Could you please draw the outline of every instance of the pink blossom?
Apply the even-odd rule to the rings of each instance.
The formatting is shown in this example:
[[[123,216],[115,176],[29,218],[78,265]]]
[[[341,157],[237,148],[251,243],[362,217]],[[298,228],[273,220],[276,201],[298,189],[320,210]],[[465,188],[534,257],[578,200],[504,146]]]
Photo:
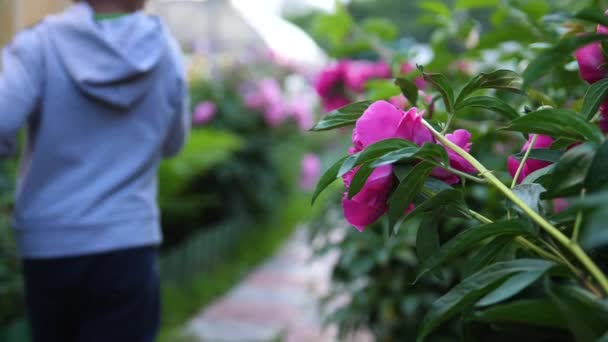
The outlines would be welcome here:
[[[407,75],[415,70],[415,66],[408,62],[406,62],[401,64],[400,69],[401,74]]]
[[[281,124],[289,116],[289,112],[283,100],[283,96],[281,87],[277,80],[273,79],[265,79],[259,82],[255,90],[245,95],[245,104],[247,108],[262,111],[265,122],[271,127],[275,127]]]
[[[351,61],[346,64],[345,77],[346,86],[356,92],[362,92],[366,82],[372,79],[382,79],[391,77],[391,70],[389,65],[385,62],[357,61]]]
[[[414,79],[414,83],[419,90],[425,90],[427,87],[426,81],[425,81],[423,76],[420,76]]]
[[[468,161],[449,148],[446,148],[451,168],[467,173],[473,173],[477,171]],[[467,152],[469,152],[472,144],[470,141],[471,135],[467,130],[459,129],[450,134],[446,134],[446,139],[460,147]],[[431,175],[436,178],[441,180],[448,184],[455,184],[459,182],[460,177],[446,170],[439,168],[435,168]]]
[[[420,146],[427,142],[435,142],[431,133],[422,123],[422,118],[423,112],[418,112],[417,108],[413,107],[409,111],[405,112],[386,101],[377,101],[370,105],[367,109],[357,121],[353,133],[353,144],[356,150],[360,151],[364,149],[368,146],[379,141],[391,138],[401,138],[415,143]]]
[[[194,112],[193,119],[193,123],[197,125],[201,125],[206,123],[210,121],[214,118],[217,109],[215,103],[208,101],[204,101],[197,105]]]
[[[567,200],[563,198],[555,198],[557,199],[553,199],[552,204],[553,202],[553,208],[555,213],[559,213],[565,210],[569,207],[569,204]]]
[[[312,128],[314,124],[314,115],[312,109],[307,101],[300,99],[295,99],[290,105],[290,110],[291,114],[301,130],[306,131]]]
[[[601,42],[593,42],[579,49],[574,53],[578,62],[581,78],[591,84],[596,82],[608,76],[608,70],[605,66],[606,62],[601,46]],[[608,27],[598,25],[596,29],[597,33],[604,35],[608,35]]]
[[[319,179],[320,173],[321,162],[319,157],[315,154],[311,153],[308,153],[303,156],[301,163],[301,171],[299,183],[300,187],[304,190],[312,190]]]
[[[399,94],[399,95],[391,97],[389,100],[389,102],[398,108],[403,110],[404,109],[408,108],[410,105],[409,101],[407,99],[403,94]]]
[[[351,103],[350,99],[344,95],[337,95],[335,96],[328,97],[322,99],[323,105],[324,110],[327,112],[335,110],[345,106]]]
[[[341,61],[331,65],[322,70],[317,77],[314,85],[317,92],[320,97],[325,98],[333,97],[337,94],[342,94],[343,92],[345,72],[348,62],[346,61]]]
[[[601,50],[601,46],[599,42],[594,42],[583,47],[577,50],[575,54],[579,65],[579,69],[581,77],[590,84],[594,83],[604,78],[608,75],[608,70],[603,66],[606,62]]]
[[[540,160],[532,159],[527,159],[517,180],[517,183],[521,183],[527,176],[535,171],[545,167],[551,164],[550,162]],[[530,135],[529,139],[524,145],[521,151],[526,151],[530,148],[536,149],[543,148],[548,148],[552,145],[553,141],[551,137],[544,135],[539,135],[533,147],[530,146],[533,135]],[[508,170],[512,177],[514,177],[520,165],[520,161],[511,156],[508,159]]]
[[[358,169],[354,169],[343,176],[344,183],[347,189],[343,197],[342,205],[346,220],[360,231],[363,231],[365,227],[377,221],[388,209],[387,200],[393,185],[392,165],[386,165],[375,168],[360,192],[351,199],[348,199],[348,191],[352,180]]]

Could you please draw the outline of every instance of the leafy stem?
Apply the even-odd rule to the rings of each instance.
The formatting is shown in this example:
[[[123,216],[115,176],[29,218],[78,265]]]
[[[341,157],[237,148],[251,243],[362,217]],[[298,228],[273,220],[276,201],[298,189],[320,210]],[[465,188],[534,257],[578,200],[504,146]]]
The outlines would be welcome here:
[[[529,147],[526,151],[522,159],[521,160],[513,179],[511,186],[511,189],[514,188],[517,183],[517,181],[529,156],[536,143],[538,136],[539,135],[535,134],[532,137]]]
[[[469,162],[484,178],[501,192],[553,238],[566,249],[571,252],[595,279],[607,295],[608,293],[608,279],[596,264],[576,242],[570,239],[557,228],[537,213],[518,197],[515,193],[492,174],[489,170],[470,154],[458,146],[447,139],[425,120],[421,121],[432,133],[438,141],[455,152]]]

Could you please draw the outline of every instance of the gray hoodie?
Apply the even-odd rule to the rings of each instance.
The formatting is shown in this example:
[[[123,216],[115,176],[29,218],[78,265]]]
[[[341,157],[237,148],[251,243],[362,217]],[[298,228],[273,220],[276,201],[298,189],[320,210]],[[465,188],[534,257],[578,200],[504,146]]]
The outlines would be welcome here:
[[[140,12],[111,20],[95,21],[92,8],[80,2],[58,15],[48,17],[38,25],[17,35],[13,43],[4,49],[2,70],[0,74],[0,156],[14,153],[20,127],[27,126],[27,132],[17,185],[14,224],[21,253],[25,258],[43,258],[73,256],[160,243],[159,211],[156,203],[157,189],[156,172],[162,157],[175,155],[182,147],[189,128],[190,117],[187,113],[185,76],[178,48],[159,19]]]

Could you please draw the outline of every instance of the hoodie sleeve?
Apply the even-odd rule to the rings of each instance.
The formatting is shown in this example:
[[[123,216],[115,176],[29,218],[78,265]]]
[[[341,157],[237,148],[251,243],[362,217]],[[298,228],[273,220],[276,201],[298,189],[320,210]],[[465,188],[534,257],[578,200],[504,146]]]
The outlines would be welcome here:
[[[177,43],[173,41],[171,43],[174,61],[178,71],[178,79],[176,87],[176,91],[172,96],[173,109],[175,108],[165,140],[163,144],[163,157],[172,157],[178,154],[184,146],[190,131],[191,124],[190,101],[189,102],[188,88],[186,80],[185,71]]]
[[[11,155],[16,151],[17,143],[17,134],[39,102],[41,94],[42,82],[42,53],[39,46],[39,41],[32,29],[18,34],[12,44],[5,47],[2,53],[2,63],[0,74],[0,157]]]

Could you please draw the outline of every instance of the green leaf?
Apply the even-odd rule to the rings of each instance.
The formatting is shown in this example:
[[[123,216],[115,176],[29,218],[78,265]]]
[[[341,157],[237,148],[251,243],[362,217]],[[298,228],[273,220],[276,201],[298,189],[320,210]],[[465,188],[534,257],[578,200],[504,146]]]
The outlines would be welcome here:
[[[570,330],[578,341],[594,341],[601,337],[606,331],[608,319],[608,310],[596,297],[581,289],[569,286],[563,286],[547,285],[546,288],[550,298],[562,314],[565,319]]]
[[[479,251],[474,255],[470,259],[466,264],[463,273],[464,276],[468,276],[480,270],[496,260],[506,248],[510,245],[514,238],[513,234],[512,235],[501,236],[494,239],[479,249]]]
[[[583,107],[581,111],[581,115],[589,120],[596,114],[601,104],[608,96],[608,78],[605,78],[589,86],[584,98]]]
[[[544,275],[551,265],[547,265],[547,269],[520,273],[515,275],[508,279],[502,284],[484,297],[476,303],[476,306],[488,306],[493,305],[510,298],[516,295],[535,282],[542,276]]]
[[[457,110],[459,110],[471,107],[474,108],[483,108],[501,115],[506,118],[510,120],[520,117],[520,114],[508,104],[500,99],[488,96],[473,96],[466,99],[457,103]]]
[[[547,196],[549,198],[564,197],[578,195],[584,184],[586,176],[594,158],[595,152],[594,144],[586,143],[577,146],[565,152],[561,159],[557,162],[549,182]]]
[[[382,18],[378,18],[374,17],[365,19],[361,24],[363,30],[367,33],[371,34],[384,41],[391,42],[397,39],[399,34],[398,29],[392,21]]]
[[[608,26],[608,18],[604,14],[604,10],[600,8],[594,6],[590,6],[583,9],[574,15],[574,19],[575,18],[587,21],[592,23],[601,25]]]
[[[537,299],[527,299],[515,301],[500,305],[496,305],[482,311],[476,311],[473,315],[472,319],[484,322],[495,323],[505,323],[520,324],[557,329],[561,330],[566,329],[567,323],[555,305],[549,300],[542,297]]]
[[[605,141],[597,150],[589,168],[586,176],[584,181],[584,185],[585,189],[589,192],[596,192],[606,187],[608,183],[608,141]]]
[[[421,162],[413,167],[397,187],[389,199],[389,208],[388,212],[389,218],[389,226],[393,229],[400,218],[404,216],[405,211],[418,193],[420,192],[425,180],[430,174],[434,166],[427,162]]]
[[[352,179],[348,192],[348,198],[350,199],[360,192],[367,180],[374,170],[374,168],[370,167],[370,163],[363,163],[357,171]]]
[[[440,1],[426,0],[428,1],[422,2],[417,4],[419,8],[426,10],[444,18],[449,18],[451,13],[450,9],[447,5]]]
[[[390,80],[373,79],[365,82],[366,94],[366,98],[373,101],[382,100],[387,100],[394,96],[398,95],[401,89]]]
[[[396,78],[394,82],[401,90],[403,94],[413,106],[417,105],[419,95],[417,86],[413,82],[408,79],[404,78]]]
[[[543,76],[549,74],[549,70],[555,66],[563,64],[566,59],[571,58],[572,53],[577,49],[590,43],[604,39],[607,37],[596,34],[587,34],[589,35],[573,36],[564,38],[554,46],[540,53],[527,67],[523,74],[523,89],[527,89],[531,83]]]
[[[364,101],[360,102],[354,103],[338,109],[331,112],[314,126],[311,130],[314,131],[320,131],[329,130],[349,125],[354,124],[363,113],[373,102],[371,101]]]
[[[331,184],[336,180],[338,176],[338,172],[340,168],[346,159],[347,155],[339,160],[333,165],[323,174],[318,183],[312,197],[311,203],[313,204],[321,193]]]
[[[481,8],[494,8],[498,6],[498,0],[457,0],[455,4],[455,8],[458,9],[465,9],[465,10]]]
[[[430,258],[421,263],[418,274],[416,278],[418,279],[426,273],[440,266],[458,256],[476,247],[478,243],[488,238],[493,237],[509,235],[515,236],[522,235],[530,235],[532,231],[528,223],[521,220],[506,220],[482,225],[470,228],[460,233],[440,247],[442,248]]]
[[[420,159],[430,161],[434,163],[440,162],[444,165],[449,165],[449,159],[445,148],[437,144],[427,143],[420,147],[408,147],[388,153],[374,161],[372,165],[375,167],[413,159]]]
[[[593,211],[586,217],[585,224],[581,232],[580,242],[583,247],[587,249],[594,249],[608,245],[608,229],[606,229],[606,222],[608,222],[608,208],[605,206],[608,205],[608,201],[606,201],[603,206]]]
[[[462,212],[466,212],[467,208],[462,191],[454,189],[447,189],[439,192],[425,201],[417,205],[414,210],[406,215],[406,220],[431,212],[439,208],[445,208],[449,206],[453,207]]]
[[[417,232],[416,243],[416,252],[419,259],[421,261],[425,260],[432,256],[439,248],[440,244],[439,240],[438,225],[439,216],[431,214],[424,217],[421,222]]]
[[[563,151],[548,149],[531,149],[528,159],[540,160],[549,162],[554,163],[558,161],[564,153]],[[515,157],[514,158],[519,161],[525,156],[526,150],[512,156]]]
[[[546,190],[542,185],[534,183],[530,184],[520,184],[514,187],[512,190],[519,199],[520,199],[532,209],[539,214],[541,207],[541,201],[540,197]]]
[[[470,80],[461,91],[456,101],[456,106],[458,104],[474,92],[481,89],[497,89],[510,91],[518,93],[521,92],[522,79],[518,74],[510,70],[498,70],[488,73],[480,73]]]
[[[366,147],[364,151],[348,156],[340,168],[337,176],[340,177],[355,167],[364,163],[377,159],[395,151],[399,151],[405,148],[413,148],[418,149],[418,147],[412,142],[402,139],[392,138],[394,139],[386,139],[375,143]],[[373,165],[373,167],[377,167],[379,165]]]
[[[555,109],[545,109],[530,113],[511,122],[510,126],[503,129],[505,130],[516,131],[525,133],[542,134],[558,137],[574,139],[578,141],[582,141],[587,140],[595,142],[601,142],[604,136],[597,126],[591,124],[583,118],[575,113],[567,110]]]
[[[446,294],[433,303],[431,308],[424,319],[418,334],[417,341],[420,342],[443,322],[471,305],[487,293],[493,290],[506,279],[513,274],[524,272],[531,272],[545,270],[554,264],[547,261],[535,259],[518,259],[510,261],[496,263],[467,278],[457,285]]]
[[[444,102],[446,109],[448,113],[453,113],[454,103],[454,92],[452,88],[448,83],[448,81],[445,75],[437,73],[429,73],[423,72],[423,76],[424,80],[430,83],[440,94]]]

